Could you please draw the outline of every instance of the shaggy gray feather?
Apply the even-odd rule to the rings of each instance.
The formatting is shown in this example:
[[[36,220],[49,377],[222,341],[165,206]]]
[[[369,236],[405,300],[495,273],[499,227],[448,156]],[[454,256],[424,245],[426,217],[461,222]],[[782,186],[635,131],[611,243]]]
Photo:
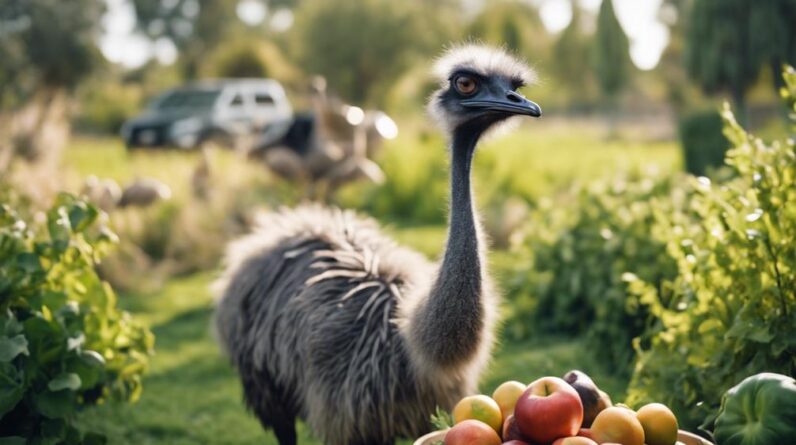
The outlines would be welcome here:
[[[434,267],[420,255],[400,247],[380,233],[371,220],[361,219],[352,213],[312,206],[263,215],[254,234],[232,244],[228,256],[229,270],[219,284],[223,293],[216,315],[216,325],[221,342],[241,375],[247,404],[267,427],[272,417],[303,417],[326,444],[341,445],[360,443],[389,443],[396,437],[414,437],[428,430],[429,415],[437,405],[449,407],[462,396],[474,390],[475,381],[454,376],[447,381],[437,382],[418,374],[417,367],[412,366],[407,344],[400,332],[402,314],[397,308],[433,275]]]

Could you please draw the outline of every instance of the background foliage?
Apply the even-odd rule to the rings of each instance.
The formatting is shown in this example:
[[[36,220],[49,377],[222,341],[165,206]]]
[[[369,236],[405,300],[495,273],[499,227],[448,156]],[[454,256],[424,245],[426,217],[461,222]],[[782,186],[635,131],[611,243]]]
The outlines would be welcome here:
[[[746,95],[758,77],[763,66],[770,65],[775,85],[781,85],[778,74],[782,63],[793,63],[796,58],[796,39],[791,25],[796,19],[796,4],[789,0],[769,0],[762,2],[743,0],[694,0],[692,14],[687,31],[686,64],[690,75],[706,92],[713,93],[724,90],[730,93],[743,123],[746,118]]]
[[[729,148],[729,142],[722,131],[724,125],[721,117],[716,110],[711,109],[700,112],[694,112],[682,117],[678,125],[683,148],[684,166],[687,172],[697,175],[703,175],[716,168],[723,165],[726,152]]]
[[[519,287],[510,289],[510,294],[522,299],[534,298],[533,303],[512,301],[512,305],[531,312],[533,323],[523,322],[529,315],[522,310],[515,312],[514,335],[525,336],[551,331],[572,335],[584,335],[619,372],[628,372],[633,360],[632,340],[647,329],[649,316],[646,308],[627,292],[626,274],[631,271],[655,286],[675,275],[675,264],[665,253],[665,241],[652,237],[650,230],[656,211],[665,211],[674,204],[653,200],[657,197],[668,197],[680,176],[655,176],[647,172],[638,172],[606,180],[598,180],[571,190],[567,198],[546,201],[534,212],[534,216],[528,223],[528,235],[515,250],[519,254],[532,255],[525,268],[520,268],[516,281]]]
[[[98,210],[69,195],[60,195],[42,223],[29,225],[9,204],[0,205],[0,380],[3,384],[0,394],[1,437],[25,438],[33,443],[72,444],[102,442],[101,436],[93,434],[82,435],[73,425],[76,412],[83,407],[101,402],[110,397],[134,401],[141,395],[141,377],[153,348],[153,335],[116,307],[116,297],[110,286],[97,276],[94,267],[116,236],[98,223]]]

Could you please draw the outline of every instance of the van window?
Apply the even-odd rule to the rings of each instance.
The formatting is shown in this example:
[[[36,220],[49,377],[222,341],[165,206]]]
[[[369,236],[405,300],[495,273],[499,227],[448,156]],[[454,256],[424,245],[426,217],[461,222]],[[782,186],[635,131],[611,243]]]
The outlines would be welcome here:
[[[231,106],[235,107],[239,107],[243,105],[243,97],[238,93],[237,92],[230,103]]]
[[[186,88],[169,92],[157,105],[158,109],[194,108],[200,109],[211,108],[220,94],[219,90],[208,90],[192,88]]]
[[[274,100],[269,94],[261,92],[257,92],[256,94],[255,92],[255,103],[259,106],[270,106],[274,104]]]

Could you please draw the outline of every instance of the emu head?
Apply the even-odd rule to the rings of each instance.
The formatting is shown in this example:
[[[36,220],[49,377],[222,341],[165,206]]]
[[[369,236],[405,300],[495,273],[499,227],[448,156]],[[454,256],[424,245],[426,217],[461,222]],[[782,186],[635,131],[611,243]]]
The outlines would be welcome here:
[[[473,125],[483,131],[497,123],[517,115],[540,117],[542,112],[540,107],[516,91],[523,86],[535,83],[536,75],[529,67],[503,50],[480,45],[465,45],[450,49],[439,58],[433,70],[440,83],[440,88],[432,95],[429,105],[430,114],[446,131],[450,132],[463,125]]]

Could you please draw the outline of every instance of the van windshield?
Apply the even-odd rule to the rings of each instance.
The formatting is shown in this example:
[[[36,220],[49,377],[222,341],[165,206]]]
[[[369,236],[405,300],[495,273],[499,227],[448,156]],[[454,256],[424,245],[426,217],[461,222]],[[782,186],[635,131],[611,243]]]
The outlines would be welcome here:
[[[176,109],[180,108],[205,109],[212,108],[220,94],[220,90],[196,89],[182,89],[169,93],[155,104],[157,109]]]

